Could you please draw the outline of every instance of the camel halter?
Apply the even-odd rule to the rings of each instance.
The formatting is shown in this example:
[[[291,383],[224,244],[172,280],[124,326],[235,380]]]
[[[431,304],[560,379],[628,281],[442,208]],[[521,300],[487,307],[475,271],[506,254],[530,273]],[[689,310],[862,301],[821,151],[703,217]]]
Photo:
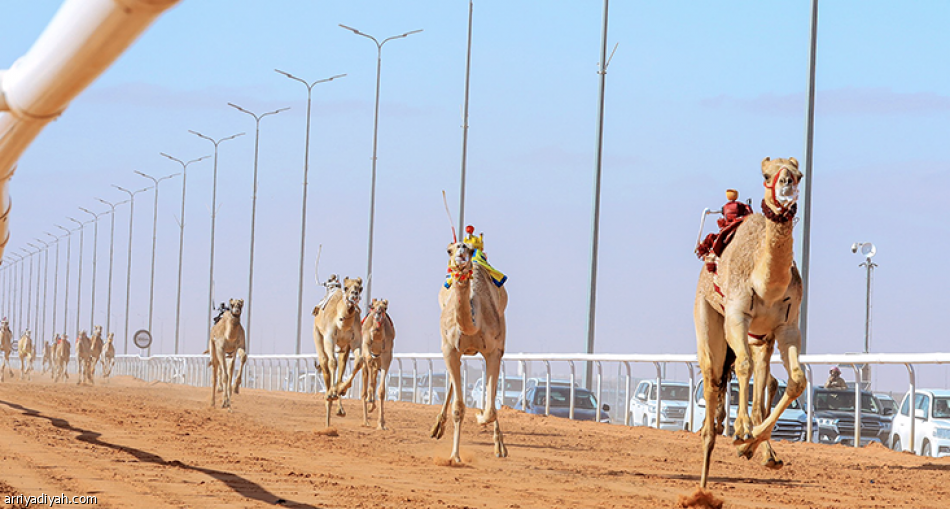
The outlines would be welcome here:
[[[783,202],[778,199],[776,189],[779,178],[783,172],[788,171],[788,167],[784,166],[771,178],[771,183],[767,181],[763,183],[764,187],[771,190],[772,202],[780,208],[780,212],[776,213],[768,206],[765,199],[762,200],[762,206],[763,214],[766,218],[779,223],[784,223],[789,221],[797,213],[797,202],[793,202],[790,206],[786,206]]]

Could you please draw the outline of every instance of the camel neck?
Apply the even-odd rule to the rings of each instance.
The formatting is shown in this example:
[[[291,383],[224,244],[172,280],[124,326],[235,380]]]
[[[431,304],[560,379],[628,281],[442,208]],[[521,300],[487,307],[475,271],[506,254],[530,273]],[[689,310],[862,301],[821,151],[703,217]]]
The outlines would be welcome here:
[[[475,285],[473,279],[478,277],[479,269],[475,267],[474,274],[474,278],[469,278],[454,281],[451,287],[451,298],[456,302],[455,316],[456,322],[463,335],[471,335],[476,334],[478,330],[475,324],[475,310],[473,290]]]
[[[783,297],[791,280],[791,271],[794,255],[792,234],[794,226],[794,221],[779,222],[769,219],[765,220],[765,235],[760,246],[753,271],[753,287],[757,295],[768,303],[773,302]]]

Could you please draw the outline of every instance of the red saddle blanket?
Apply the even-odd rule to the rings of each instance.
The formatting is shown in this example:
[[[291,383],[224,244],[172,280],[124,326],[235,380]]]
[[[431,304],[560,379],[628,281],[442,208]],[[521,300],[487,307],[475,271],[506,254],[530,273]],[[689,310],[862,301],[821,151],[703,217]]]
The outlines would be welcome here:
[[[697,247],[695,251],[698,258],[702,259],[710,252],[717,256],[721,256],[725,248],[733,239],[738,228],[741,224],[743,219],[749,216],[742,216],[727,225],[717,233],[709,233],[706,237]]]

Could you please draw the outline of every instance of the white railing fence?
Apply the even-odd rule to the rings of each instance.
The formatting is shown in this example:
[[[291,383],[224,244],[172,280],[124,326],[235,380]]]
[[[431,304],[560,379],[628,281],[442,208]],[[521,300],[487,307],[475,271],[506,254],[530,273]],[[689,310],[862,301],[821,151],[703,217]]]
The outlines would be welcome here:
[[[656,373],[657,396],[656,409],[661,408],[663,377],[668,365],[684,365],[687,369],[690,391],[686,422],[693,422],[694,396],[699,370],[696,356],[689,354],[544,354],[510,353],[505,356],[498,386],[503,404],[513,403],[511,398],[505,399],[507,379],[519,379],[521,392],[517,402],[524,402],[528,388],[528,374],[540,364],[544,369],[545,415],[550,415],[550,395],[553,363],[568,364],[570,386],[569,417],[573,419],[575,412],[576,369],[578,363],[589,363],[596,369],[592,391],[597,397],[596,420],[600,422],[604,390],[604,363],[611,363],[624,370],[623,377],[617,379],[613,390],[615,401],[622,402],[623,424],[630,425],[630,405],[632,384],[631,365],[652,365]],[[806,372],[807,441],[812,441],[814,414],[811,391],[815,385],[812,366],[850,366],[854,373],[856,398],[854,444],[860,447],[862,368],[866,365],[903,365],[908,372],[910,397],[913,402],[917,384],[915,366],[950,364],[950,353],[916,353],[912,354],[842,354],[804,355],[799,358]],[[318,372],[317,355],[254,355],[248,357],[243,386],[254,389],[312,393],[324,391],[322,376]],[[442,368],[442,355],[437,353],[394,354],[388,384],[388,399],[436,405],[442,403],[449,381]],[[200,387],[210,387],[211,377],[207,355],[157,355],[150,357],[118,355],[112,375],[128,375],[150,382],[174,383]],[[470,386],[468,379],[471,363],[478,363],[484,381],[485,365],[481,357],[463,357],[462,385],[467,390]],[[468,404],[480,407],[488,396],[464,394]],[[359,375],[346,397],[358,398],[361,391]],[[518,363],[520,375],[509,375],[505,366],[510,363]],[[910,419],[910,447],[914,446],[915,423]],[[11,364],[18,372],[19,362],[14,354]],[[70,361],[70,371],[75,373],[75,358]],[[772,357],[771,364],[781,364],[779,357]],[[346,370],[352,369],[352,357]],[[660,419],[656,419],[656,426],[660,427]],[[42,361],[36,359],[36,368]]]

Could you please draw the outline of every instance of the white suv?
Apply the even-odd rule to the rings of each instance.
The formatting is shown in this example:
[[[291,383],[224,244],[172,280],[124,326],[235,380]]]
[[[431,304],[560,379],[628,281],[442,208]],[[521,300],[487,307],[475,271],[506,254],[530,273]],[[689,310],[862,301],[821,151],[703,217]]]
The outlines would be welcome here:
[[[684,429],[684,421],[689,399],[689,384],[684,382],[667,381],[662,381],[660,420],[660,428],[674,431]],[[640,381],[630,401],[631,424],[635,425],[656,427],[657,419],[656,413],[657,393],[658,395],[656,380],[648,379]]]
[[[892,449],[899,451],[907,450],[910,440],[910,418],[916,418],[913,450],[922,456],[943,457],[950,456],[950,390],[932,390],[924,389],[915,391],[914,412],[912,417],[910,410],[910,392],[904,396],[899,412],[894,416],[890,440]]]

